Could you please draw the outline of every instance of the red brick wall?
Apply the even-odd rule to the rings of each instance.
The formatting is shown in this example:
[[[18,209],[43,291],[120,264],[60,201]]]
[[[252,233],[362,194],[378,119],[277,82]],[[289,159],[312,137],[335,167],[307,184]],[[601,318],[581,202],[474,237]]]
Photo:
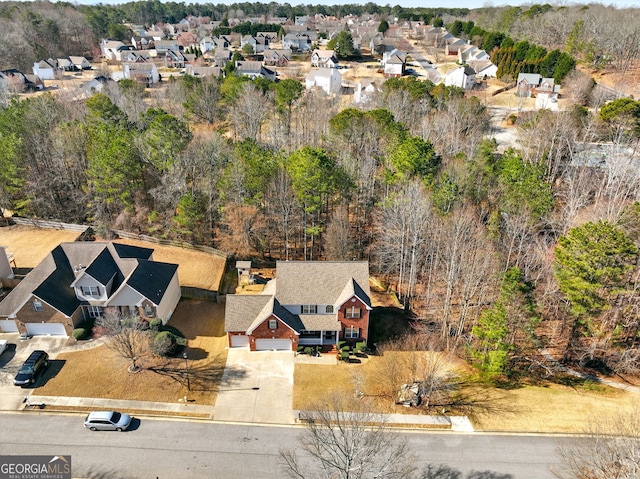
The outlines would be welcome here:
[[[294,351],[297,350],[298,344],[298,335],[288,326],[276,318],[275,316],[271,315],[255,329],[250,337],[250,349],[255,352],[255,339],[292,339],[292,347]],[[278,327],[274,330],[268,328],[268,323],[270,319],[277,319]]]
[[[60,323],[64,324],[67,335],[71,335],[73,330],[73,319],[65,317],[66,316],[44,302],[41,302],[42,307],[42,311],[35,311],[33,305],[33,298],[32,296],[16,314],[16,324],[20,333],[26,333],[26,328],[25,323],[39,323],[43,322],[48,323]]]
[[[341,329],[339,337],[340,340],[344,340],[356,342],[357,341],[367,341],[369,324],[369,311],[364,303],[357,298],[353,297],[343,304],[338,311],[338,320],[341,324]],[[347,327],[356,327],[360,329],[360,337],[356,339],[350,339],[344,338],[344,329]],[[351,309],[351,306],[361,310],[360,318],[347,318],[345,317],[347,309]]]

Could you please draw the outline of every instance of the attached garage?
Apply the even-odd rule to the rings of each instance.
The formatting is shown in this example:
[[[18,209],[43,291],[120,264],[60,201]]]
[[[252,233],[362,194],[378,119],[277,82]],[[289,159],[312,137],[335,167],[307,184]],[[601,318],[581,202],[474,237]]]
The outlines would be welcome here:
[[[25,325],[28,334],[32,336],[41,335],[59,335],[66,336],[67,334],[64,325],[60,323],[26,323]]]
[[[291,339],[256,339],[256,351],[265,350],[292,350],[292,343]]]
[[[234,335],[232,336],[231,337],[231,346],[232,348],[239,347],[245,347],[249,346],[249,337],[246,335]]]
[[[15,320],[10,320],[6,319],[4,320],[0,320],[0,332],[9,333],[13,333],[18,332],[17,324],[16,324]]]

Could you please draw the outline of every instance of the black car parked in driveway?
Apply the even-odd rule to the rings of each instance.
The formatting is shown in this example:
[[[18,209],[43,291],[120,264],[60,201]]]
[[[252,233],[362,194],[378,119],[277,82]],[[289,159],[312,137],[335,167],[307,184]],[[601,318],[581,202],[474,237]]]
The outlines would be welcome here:
[[[34,350],[24,363],[17,374],[14,379],[14,385],[23,387],[34,384],[39,374],[43,372],[48,365],[49,356],[45,351],[39,350]]]

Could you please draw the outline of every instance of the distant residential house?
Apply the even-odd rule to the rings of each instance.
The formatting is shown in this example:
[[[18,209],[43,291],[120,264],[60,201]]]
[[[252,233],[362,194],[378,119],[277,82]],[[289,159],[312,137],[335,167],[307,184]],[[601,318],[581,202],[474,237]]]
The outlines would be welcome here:
[[[487,77],[491,77],[495,78],[497,74],[497,66],[490,61],[486,60],[483,61],[473,60],[468,62],[469,66],[475,70],[476,76],[482,78]]]
[[[312,52],[310,60],[312,67],[321,68],[336,68],[338,65],[338,60],[334,50],[321,50],[317,49]]]
[[[476,84],[476,72],[470,67],[465,65],[457,68],[449,72],[445,76],[445,86],[454,86],[465,89],[473,89]]]
[[[255,37],[251,35],[246,35],[241,38],[241,48],[243,48],[247,45],[250,45],[254,54],[259,54],[264,52],[268,45],[268,40],[264,37]]]
[[[226,295],[225,324],[229,347],[248,347],[250,351],[286,350],[295,351],[300,347],[319,347],[326,351],[336,350],[342,340],[354,347],[356,343],[366,343],[369,337],[369,317],[372,309],[370,295],[368,262],[279,261],[276,265],[276,278],[269,281],[261,295]]]
[[[227,49],[216,48],[213,54],[213,60],[215,64],[219,66],[224,68],[229,61],[233,58],[233,53],[231,50]]]
[[[178,42],[175,40],[160,40],[155,42],[155,50],[159,53],[157,54],[164,53],[167,51],[173,51],[177,52],[180,50]]]
[[[489,61],[490,57],[485,51],[480,49],[473,45],[466,45],[464,49],[460,49],[458,52],[458,62],[462,64],[464,63],[468,63],[472,61]]]
[[[71,335],[73,329],[86,319],[99,317],[106,313],[112,313],[123,317],[132,315],[147,320],[158,318],[167,323],[181,297],[177,264],[162,263],[152,260],[153,249],[114,243],[87,242],[61,243],[53,250],[0,302],[0,329],[5,332],[18,332],[34,335]]]
[[[89,70],[93,67],[91,67],[91,63],[83,56],[70,56],[69,58],[70,60],[74,65],[77,70]]]
[[[144,63],[151,60],[151,51],[147,50],[141,50],[139,51],[133,50],[127,52],[123,52],[121,57],[123,62],[136,63]]]
[[[216,45],[212,37],[208,36],[204,36],[201,40],[199,44],[200,48],[200,50],[203,54],[214,49]]]
[[[99,93],[103,91],[104,86],[110,82],[113,82],[113,80],[102,75],[82,84],[80,88],[84,90],[88,95],[92,95],[94,93]]]
[[[57,62],[52,59],[47,60],[42,60],[33,64],[33,74],[43,80],[53,80],[59,75],[59,71],[57,67]]]
[[[217,78],[221,77],[223,73],[223,69],[218,66],[196,66],[190,64],[185,67],[185,73],[192,76],[204,77],[211,76]]]
[[[466,49],[469,45],[463,40],[456,38],[446,42],[445,47],[445,54],[450,56],[454,55],[458,55],[460,51]]]
[[[0,80],[1,86],[11,93],[21,93],[27,91],[34,91],[38,89],[36,85],[33,84],[23,73],[16,69],[0,70]]]
[[[354,103],[361,104],[365,104],[369,102],[374,98],[376,94],[382,91],[381,84],[381,80],[375,79],[364,79],[358,82],[357,81],[354,91]]]
[[[282,49],[276,50],[268,49],[263,52],[263,61],[265,65],[269,66],[273,66],[284,67],[288,66],[293,52],[289,49]]]
[[[153,46],[155,39],[151,36],[141,36],[135,35],[131,38],[131,42],[134,48],[138,50],[148,49],[152,44]]]
[[[519,96],[533,96],[545,95],[552,101],[556,101],[560,90],[560,85],[555,85],[555,80],[552,78],[543,78],[540,74],[523,73],[519,73],[516,83],[516,94]]]
[[[407,54],[404,52],[397,49],[394,49],[389,52],[384,52],[382,61],[384,66],[384,73],[386,77],[402,77],[405,73]]]
[[[103,57],[107,60],[116,61],[122,61],[122,56],[123,52],[128,52],[131,48],[120,41],[114,41],[103,39],[101,43],[101,49]]]
[[[67,58],[58,58],[57,61],[58,69],[62,70],[63,71],[74,71],[76,70],[75,66],[71,60]]]
[[[312,70],[305,78],[305,83],[306,89],[319,88],[328,94],[338,94],[341,92],[342,80],[342,76],[339,70],[334,68],[322,68],[317,70]]]
[[[180,49],[188,48],[199,44],[197,37],[194,33],[188,32],[184,32],[177,35],[176,40]]]
[[[149,87],[160,81],[160,76],[157,68],[155,64],[151,62],[146,63],[123,63],[123,78],[127,79],[131,79],[144,84]]]
[[[179,51],[167,50],[165,53],[165,65],[170,68],[184,68],[188,61],[187,57],[183,53]]]
[[[264,43],[266,48],[268,48],[271,43],[276,42],[277,42],[278,37],[278,33],[276,32],[259,32],[256,34],[256,38],[264,38]]]
[[[312,42],[311,38],[308,33],[304,33],[295,32],[286,34],[283,39],[283,49],[290,49],[293,51],[311,51]]]
[[[274,71],[263,66],[261,62],[257,61],[236,61],[236,73],[241,76],[245,76],[253,80],[260,77],[275,81],[276,77],[276,73]]]

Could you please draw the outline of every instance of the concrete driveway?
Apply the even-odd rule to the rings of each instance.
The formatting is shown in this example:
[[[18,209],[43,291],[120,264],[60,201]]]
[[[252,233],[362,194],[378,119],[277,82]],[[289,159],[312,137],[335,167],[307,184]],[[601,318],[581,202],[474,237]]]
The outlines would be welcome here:
[[[273,424],[294,424],[292,404],[294,361],[294,353],[290,351],[250,351],[246,348],[231,348],[228,352],[225,370],[213,414],[213,419],[219,421],[246,422]]]
[[[54,360],[41,376],[33,387],[21,388],[13,385],[13,378],[30,353],[35,350],[43,350],[49,353],[50,361],[55,359],[56,355],[67,342],[69,338],[60,336],[35,336],[27,340],[20,340],[19,333],[0,333],[0,338],[8,341],[9,345],[6,351],[0,355],[0,410],[9,410],[14,411],[20,408],[25,397],[32,394],[38,387],[46,382],[62,365],[56,364]]]

